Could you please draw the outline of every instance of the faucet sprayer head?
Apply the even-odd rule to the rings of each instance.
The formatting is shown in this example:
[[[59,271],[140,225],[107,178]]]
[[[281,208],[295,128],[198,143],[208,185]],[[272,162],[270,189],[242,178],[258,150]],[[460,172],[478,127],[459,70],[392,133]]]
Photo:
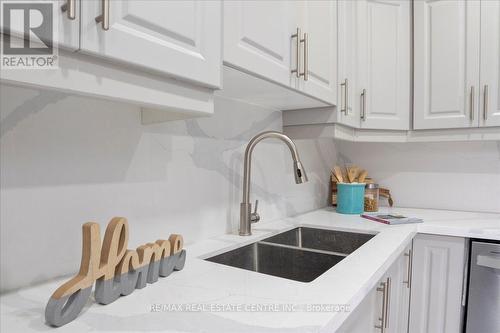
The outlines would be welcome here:
[[[296,184],[299,184],[304,183],[308,181],[307,175],[304,168],[299,160],[295,160],[297,161],[294,161],[294,172],[295,180]]]

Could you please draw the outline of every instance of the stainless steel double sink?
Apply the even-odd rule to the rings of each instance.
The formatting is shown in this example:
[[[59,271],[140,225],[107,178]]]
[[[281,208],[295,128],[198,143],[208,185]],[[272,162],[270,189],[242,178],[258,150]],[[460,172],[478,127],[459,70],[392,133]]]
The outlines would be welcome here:
[[[236,249],[205,259],[212,262],[261,273],[303,282],[310,282],[314,280],[372,238],[375,234],[360,233],[304,227],[299,227]]]

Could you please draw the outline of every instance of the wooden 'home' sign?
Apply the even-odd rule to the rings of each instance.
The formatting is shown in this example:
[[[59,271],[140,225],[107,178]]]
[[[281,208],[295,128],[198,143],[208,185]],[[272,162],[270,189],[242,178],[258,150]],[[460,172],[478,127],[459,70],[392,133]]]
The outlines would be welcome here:
[[[45,310],[46,323],[52,326],[62,326],[76,318],[86,303],[91,294],[93,284],[96,283],[94,295],[97,303],[108,304],[122,296],[130,294],[136,289],[144,288],[147,283],[153,283],[157,281],[159,276],[164,277],[169,275],[175,270],[180,270],[184,267],[186,252],[183,248],[183,239],[181,235],[171,234],[168,240],[158,240],[154,243],[148,243],[139,247],[135,250],[127,250],[129,232],[127,220],[118,216],[111,220],[106,229],[102,247],[99,228],[99,224],[90,222],[83,225],[83,245],[80,269],[77,275],[59,287],[51,296]]]

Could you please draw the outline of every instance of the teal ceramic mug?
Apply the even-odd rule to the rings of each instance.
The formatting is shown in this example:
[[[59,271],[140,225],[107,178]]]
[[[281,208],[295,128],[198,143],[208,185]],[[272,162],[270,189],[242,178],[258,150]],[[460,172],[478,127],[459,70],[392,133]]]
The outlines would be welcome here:
[[[364,212],[364,203],[365,183],[337,183],[337,205],[336,212],[344,214],[360,214]]]

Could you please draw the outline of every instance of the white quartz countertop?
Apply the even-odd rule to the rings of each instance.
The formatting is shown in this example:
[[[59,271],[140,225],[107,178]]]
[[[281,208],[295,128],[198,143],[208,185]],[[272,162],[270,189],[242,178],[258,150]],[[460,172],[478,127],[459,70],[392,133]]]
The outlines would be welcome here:
[[[392,208],[390,212],[422,218],[425,223],[394,226],[390,226],[364,219],[359,216],[338,214],[331,208],[325,208],[282,220],[253,224],[253,236],[223,235],[202,241],[187,247],[187,258],[185,268],[146,287],[105,306],[90,302],[76,320],[56,330],[58,332],[270,332],[331,332],[340,326],[349,313],[339,306],[347,305],[351,310],[363,299],[408,244],[417,232],[464,237],[500,240],[500,214],[495,214],[419,209]],[[378,233],[372,239],[312,282],[307,283],[299,282],[209,262],[203,259],[256,241],[298,226],[306,226],[372,233]],[[52,293],[66,278],[2,295],[0,299],[1,313],[0,332],[36,332],[54,330],[44,324],[44,307]]]

